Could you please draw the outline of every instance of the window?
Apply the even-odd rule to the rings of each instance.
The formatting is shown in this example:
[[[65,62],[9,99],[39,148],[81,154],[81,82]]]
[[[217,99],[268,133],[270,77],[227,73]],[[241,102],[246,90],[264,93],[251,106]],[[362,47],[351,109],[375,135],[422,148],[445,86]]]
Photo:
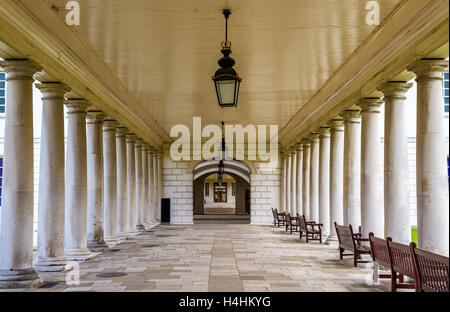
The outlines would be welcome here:
[[[6,94],[6,78],[5,73],[0,73],[0,113],[5,113]]]
[[[232,197],[233,195],[235,198],[236,194],[236,183],[232,183],[232,191],[231,189],[232,193]]]
[[[209,183],[205,183],[205,197],[209,197],[210,195],[210,187]]]
[[[3,157],[0,157],[0,208],[2,205],[2,193],[3,177]]]
[[[217,203],[227,203],[227,183],[222,183],[222,187],[221,185],[220,187],[218,183],[214,183],[214,202]]]
[[[448,73],[444,73],[443,90],[444,104],[446,114],[447,113],[449,113],[449,73],[447,72]]]

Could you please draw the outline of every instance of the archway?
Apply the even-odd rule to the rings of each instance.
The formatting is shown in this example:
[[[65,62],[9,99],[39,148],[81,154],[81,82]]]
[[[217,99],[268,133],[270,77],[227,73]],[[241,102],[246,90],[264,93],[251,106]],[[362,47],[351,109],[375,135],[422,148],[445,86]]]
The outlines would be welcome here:
[[[217,173],[219,161],[206,161],[199,164],[193,169],[194,179],[194,195],[193,208],[194,220],[200,216],[210,216],[210,219],[219,219],[232,221],[231,216],[236,216],[234,219],[249,220],[251,211],[250,196],[251,171],[249,167],[243,163],[238,161],[225,161],[225,173],[222,187],[219,186]]]

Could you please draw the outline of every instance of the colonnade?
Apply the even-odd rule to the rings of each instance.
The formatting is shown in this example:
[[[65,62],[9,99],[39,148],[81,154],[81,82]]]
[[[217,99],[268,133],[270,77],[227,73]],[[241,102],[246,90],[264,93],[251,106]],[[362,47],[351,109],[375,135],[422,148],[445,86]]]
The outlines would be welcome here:
[[[312,129],[311,134],[301,140],[294,146],[284,149],[282,156],[283,174],[281,204],[282,210],[293,215],[304,215],[308,220],[323,223],[323,231],[330,242],[337,240],[333,223],[352,225],[355,232],[361,227],[362,234],[366,237],[370,231],[380,237],[388,236],[399,243],[409,243],[411,239],[411,220],[409,184],[408,146],[406,94],[413,84],[401,81],[389,81],[379,86],[378,90],[385,95],[381,98],[362,98],[358,103],[349,103],[349,108],[318,129]],[[444,106],[442,94],[442,73],[448,71],[448,60],[423,59],[411,64],[408,70],[416,74],[416,80],[418,88],[417,107],[417,162],[416,166],[418,239],[420,248],[445,255],[449,254],[449,192],[447,168],[447,152],[445,146],[444,117]],[[381,104],[385,104],[384,170],[382,163],[381,139],[379,133],[382,122],[380,115]],[[288,191],[290,185],[295,185],[296,192]]]
[[[31,287],[41,282],[37,272],[54,272],[66,270],[68,261],[82,261],[92,258],[96,252],[110,248],[152,227],[158,222],[162,187],[161,153],[104,113],[93,106],[85,99],[64,97],[71,90],[60,82],[40,83],[35,86],[42,92],[43,105],[40,156],[39,197],[37,262],[33,265],[33,204],[34,200],[33,153],[33,75],[43,69],[31,60],[0,60],[0,66],[5,70],[7,87],[2,209],[0,247],[0,288]],[[68,113],[67,149],[65,157],[64,104]]]

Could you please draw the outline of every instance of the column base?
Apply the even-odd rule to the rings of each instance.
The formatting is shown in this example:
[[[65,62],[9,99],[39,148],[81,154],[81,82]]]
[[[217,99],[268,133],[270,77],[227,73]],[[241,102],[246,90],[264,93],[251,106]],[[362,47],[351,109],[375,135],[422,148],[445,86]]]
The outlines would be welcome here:
[[[339,244],[338,240],[337,235],[329,235],[325,242],[327,245],[338,246]]]
[[[121,243],[126,242],[129,238],[130,235],[126,232],[121,232],[116,234],[118,235],[118,236]]]
[[[127,232],[129,236],[133,237],[138,235],[139,233],[139,232],[136,228],[132,228],[127,231]]]
[[[68,270],[67,266],[68,262],[66,258],[67,257],[38,257],[38,261],[34,264],[33,268],[38,272],[59,272],[66,271]]]
[[[68,260],[73,261],[79,262],[83,262],[90,259],[94,257],[94,256],[89,249],[85,248],[74,248],[72,249],[66,249],[65,251],[65,255]]]
[[[43,283],[41,279],[34,269],[27,269],[25,270],[0,270],[0,289],[19,289],[34,288],[39,286]]]
[[[139,233],[142,233],[146,231],[145,226],[143,224],[139,224],[138,226],[137,224],[137,229]]]
[[[105,242],[109,248],[111,248],[121,243],[121,242],[118,236],[114,236],[110,237],[105,237]]]
[[[87,245],[88,249],[93,252],[101,252],[106,251],[109,249],[107,245],[104,241],[88,240]]]

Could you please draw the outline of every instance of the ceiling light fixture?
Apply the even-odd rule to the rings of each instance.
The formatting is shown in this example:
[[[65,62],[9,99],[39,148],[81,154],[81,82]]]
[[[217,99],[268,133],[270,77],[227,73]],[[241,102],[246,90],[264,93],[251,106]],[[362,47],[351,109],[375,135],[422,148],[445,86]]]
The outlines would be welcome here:
[[[220,68],[212,78],[215,84],[216,91],[219,104],[222,107],[235,107],[237,106],[240,87],[242,80],[233,68],[235,64],[235,60],[230,57],[231,52],[231,42],[228,41],[228,21],[231,11],[227,9],[223,11],[226,21],[226,33],[225,40],[222,44],[222,49],[221,51],[224,56],[218,61]]]

